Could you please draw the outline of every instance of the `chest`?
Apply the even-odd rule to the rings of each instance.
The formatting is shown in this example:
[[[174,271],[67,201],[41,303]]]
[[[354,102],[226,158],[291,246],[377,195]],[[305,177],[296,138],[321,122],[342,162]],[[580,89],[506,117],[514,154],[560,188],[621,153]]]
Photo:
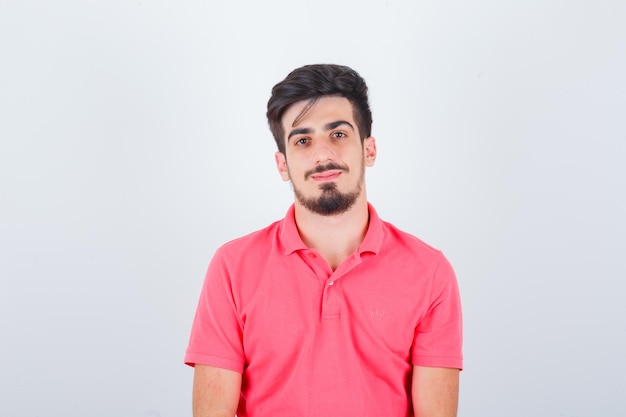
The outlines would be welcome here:
[[[318,356],[333,355],[335,351],[358,357],[365,362],[375,362],[387,359],[409,362],[410,354],[416,327],[429,308],[430,280],[427,273],[420,273],[418,268],[400,269],[391,270],[383,267],[384,263],[370,262],[366,259],[349,259],[334,271],[321,259],[312,252],[299,256],[268,263],[268,267],[253,272],[256,276],[255,285],[240,291],[240,305],[246,307],[239,311],[243,326],[243,338],[244,348],[250,361],[283,358],[294,360],[309,351],[313,361]]]

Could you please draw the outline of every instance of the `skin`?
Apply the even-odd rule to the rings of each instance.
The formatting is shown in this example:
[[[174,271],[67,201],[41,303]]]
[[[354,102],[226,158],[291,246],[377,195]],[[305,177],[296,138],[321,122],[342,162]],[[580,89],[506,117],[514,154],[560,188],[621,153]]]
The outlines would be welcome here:
[[[194,370],[194,376],[192,402],[193,417],[234,417],[238,406],[241,387],[242,375],[236,372],[224,369],[198,364],[196,364]]]
[[[361,141],[350,102],[342,97],[322,97],[303,114],[309,103],[304,101],[293,104],[283,115],[283,126],[286,144],[285,153],[277,152],[275,158],[278,171],[283,181],[291,181],[294,191],[305,199],[318,199],[332,183],[341,193],[357,193],[354,202],[346,211],[328,216],[308,210],[299,198],[294,198],[295,217],[299,232],[306,246],[317,250],[334,270],[358,248],[366,233],[369,220],[364,174],[365,168],[373,166],[376,158],[376,142],[372,136]],[[455,417],[457,413],[459,378],[459,369],[425,367],[414,367],[411,393],[416,417]],[[235,415],[240,395],[242,374],[235,372],[203,365],[195,365],[193,400],[194,417],[231,417]],[[340,167],[315,173],[316,167],[330,164]]]
[[[412,397],[415,417],[457,417],[459,385],[459,370],[450,368],[424,367],[416,366],[413,369],[412,384]]]
[[[295,220],[304,243],[320,252],[334,269],[356,250],[366,233],[369,219],[364,178],[364,168],[373,166],[376,158],[376,143],[373,137],[365,138],[362,144],[349,100],[342,97],[322,97],[302,116],[302,112],[308,104],[307,100],[293,104],[283,115],[283,128],[286,133],[286,153],[276,152],[275,157],[278,171],[284,181],[291,181],[294,191],[308,198],[317,198],[322,195],[325,184],[332,182],[340,192],[348,193],[361,190],[350,210],[334,215],[321,215],[310,211],[296,198],[295,203]],[[316,167],[330,163],[338,165],[345,169],[335,169],[317,174],[310,174]]]

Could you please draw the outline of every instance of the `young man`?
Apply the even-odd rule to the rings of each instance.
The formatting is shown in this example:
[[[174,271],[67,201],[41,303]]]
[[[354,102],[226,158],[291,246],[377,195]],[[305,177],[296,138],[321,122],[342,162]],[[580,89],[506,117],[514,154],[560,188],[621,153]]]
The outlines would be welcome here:
[[[281,178],[292,183],[296,200],[283,219],[262,230],[225,244],[217,251],[209,267],[195,317],[185,362],[195,367],[193,395],[194,416],[282,417],[383,416],[456,417],[459,375],[462,364],[461,311],[457,283],[451,266],[438,250],[382,221],[366,198],[364,168],[374,165],[377,144],[371,134],[371,118],[365,81],[351,68],[334,65],[311,65],[296,69],[273,88],[267,112],[270,128],[277,143],[276,164]]]

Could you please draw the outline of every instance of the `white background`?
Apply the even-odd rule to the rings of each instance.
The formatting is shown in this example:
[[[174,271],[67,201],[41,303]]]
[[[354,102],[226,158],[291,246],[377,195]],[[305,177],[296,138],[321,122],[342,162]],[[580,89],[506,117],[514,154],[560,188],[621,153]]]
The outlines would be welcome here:
[[[381,216],[443,250],[455,266],[462,292],[465,318],[465,356],[459,417],[616,416],[626,415],[626,4],[620,0],[335,1],[17,1],[0,2],[0,417],[168,417],[189,416],[192,372],[182,361],[203,275],[214,250],[224,242],[282,218],[292,197],[289,185],[281,182],[273,163],[274,144],[263,115],[271,87],[296,66],[322,62],[347,64],[359,71],[369,84],[379,156],[376,166],[368,171],[368,194]]]

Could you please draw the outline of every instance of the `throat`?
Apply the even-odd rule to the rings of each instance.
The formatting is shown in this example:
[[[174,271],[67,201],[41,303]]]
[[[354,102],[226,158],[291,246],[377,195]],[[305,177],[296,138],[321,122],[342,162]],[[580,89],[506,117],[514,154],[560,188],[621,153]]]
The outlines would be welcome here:
[[[301,238],[307,247],[317,250],[325,259],[333,271],[335,270],[358,249],[366,235],[369,223],[369,213],[366,205],[365,208],[361,213],[351,211],[332,219],[320,216],[299,218],[296,214],[296,221]]]
[[[325,253],[319,249],[316,248],[324,258],[327,262],[332,270],[334,271],[347,259],[353,254],[356,249],[342,253]]]

